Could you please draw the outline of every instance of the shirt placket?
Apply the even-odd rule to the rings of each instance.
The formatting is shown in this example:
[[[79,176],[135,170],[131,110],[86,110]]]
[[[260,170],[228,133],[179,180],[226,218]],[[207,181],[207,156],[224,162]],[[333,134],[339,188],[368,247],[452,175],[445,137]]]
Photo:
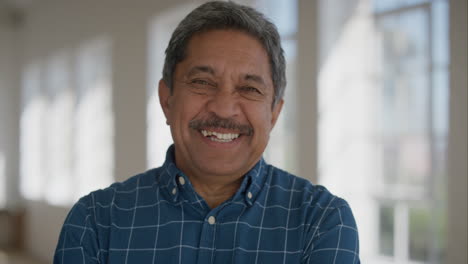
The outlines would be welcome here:
[[[210,263],[210,264],[214,262],[214,255],[216,250],[215,245],[217,221],[216,217],[217,215],[216,209],[206,215],[201,232],[199,246],[200,250],[199,251],[197,263],[201,264]]]
[[[204,200],[198,196],[182,175],[177,175],[176,178],[180,189],[179,198],[186,200],[188,206],[189,206],[194,210],[198,212],[203,219],[203,223],[202,228],[200,234],[198,258],[196,263],[206,264],[213,263],[214,260],[217,216],[219,213],[219,209],[210,210]]]

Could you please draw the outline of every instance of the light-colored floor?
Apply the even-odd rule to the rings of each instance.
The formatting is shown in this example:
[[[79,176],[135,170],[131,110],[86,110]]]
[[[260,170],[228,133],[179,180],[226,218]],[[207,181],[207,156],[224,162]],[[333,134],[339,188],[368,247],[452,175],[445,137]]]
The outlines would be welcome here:
[[[44,263],[28,255],[23,252],[7,250],[1,250],[0,248],[0,264],[42,264]]]

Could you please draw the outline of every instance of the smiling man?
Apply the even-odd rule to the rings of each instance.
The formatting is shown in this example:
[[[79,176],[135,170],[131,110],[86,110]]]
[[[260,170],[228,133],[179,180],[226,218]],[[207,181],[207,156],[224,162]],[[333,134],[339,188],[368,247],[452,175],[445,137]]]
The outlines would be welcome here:
[[[175,144],[175,159],[177,167],[187,176],[198,194],[202,196],[210,208],[215,208],[230,197],[238,190],[244,175],[259,161],[268,142],[269,134],[275,123],[284,101],[280,100],[272,106],[275,94],[268,55],[262,45],[257,39],[242,31],[231,29],[214,29],[206,32],[199,32],[188,41],[184,60],[176,65],[172,78],[172,89],[167,86],[168,81],[160,80],[159,94],[162,106],[170,126]]]
[[[162,79],[159,83],[159,98],[175,143],[168,149],[165,163],[160,167],[135,176],[126,181],[92,193],[82,198],[73,208],[65,221],[55,254],[54,263],[320,263],[359,263],[357,229],[351,210],[345,201],[331,194],[327,189],[268,165],[262,158],[272,130],[281,111],[285,86],[285,62],[277,28],[255,9],[229,2],[209,2],[192,11],[176,28],[168,45]]]

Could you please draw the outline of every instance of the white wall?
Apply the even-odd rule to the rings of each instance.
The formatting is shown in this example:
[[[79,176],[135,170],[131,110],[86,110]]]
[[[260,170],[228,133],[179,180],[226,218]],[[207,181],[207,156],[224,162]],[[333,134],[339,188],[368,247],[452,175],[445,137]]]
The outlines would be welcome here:
[[[5,206],[9,208],[15,208],[19,197],[17,189],[17,177],[11,177],[18,174],[18,151],[17,147],[18,143],[19,111],[19,94],[17,84],[17,66],[15,52],[15,45],[16,35],[15,28],[6,13],[0,12],[0,206]]]
[[[15,33],[8,15],[0,11],[0,208],[5,207],[11,210],[15,209],[16,201],[18,194],[15,182],[16,178],[11,175],[17,175],[18,167],[18,161],[16,148],[18,127],[17,123],[18,111],[19,107],[17,103],[18,94],[14,85],[15,78],[14,75],[14,39]],[[11,244],[13,235],[9,227],[9,221],[5,218],[5,214],[0,214],[0,246]]]
[[[318,43],[317,39],[318,33],[318,25],[317,21],[318,13],[318,1],[298,0],[298,11],[299,15],[298,22],[298,55],[297,62],[297,107],[296,111],[297,115],[298,133],[298,165],[299,163],[298,175],[309,179],[314,183],[318,183],[317,166],[317,129],[318,113],[317,104],[318,100],[317,95],[317,77],[319,69],[318,64]]]
[[[467,79],[468,69],[467,61],[468,55],[467,50],[468,44],[467,37],[468,31],[467,12],[468,8],[466,0],[452,0],[450,10],[450,31],[451,39],[450,48],[451,54],[450,59],[451,63],[450,68],[450,123],[449,138],[448,161],[448,172],[449,177],[448,182],[448,232],[447,237],[448,242],[447,263],[468,263],[467,250],[468,246],[467,239],[468,234],[467,225],[468,220],[467,216],[468,202],[467,194],[468,182],[467,183],[468,173],[467,167],[468,159],[468,140],[467,119],[468,111],[467,107],[468,103],[468,83]]]

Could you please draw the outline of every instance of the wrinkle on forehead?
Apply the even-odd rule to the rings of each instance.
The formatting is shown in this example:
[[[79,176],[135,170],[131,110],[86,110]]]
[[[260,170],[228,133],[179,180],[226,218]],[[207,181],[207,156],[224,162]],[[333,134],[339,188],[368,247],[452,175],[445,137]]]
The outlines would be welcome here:
[[[190,77],[199,73],[206,73],[210,75],[217,76],[216,71],[213,67],[209,66],[202,65],[200,66],[195,66],[190,69],[187,74],[187,77]],[[251,73],[241,73],[240,75],[242,80],[254,82],[264,86],[266,85],[266,83],[263,77],[259,75]]]

